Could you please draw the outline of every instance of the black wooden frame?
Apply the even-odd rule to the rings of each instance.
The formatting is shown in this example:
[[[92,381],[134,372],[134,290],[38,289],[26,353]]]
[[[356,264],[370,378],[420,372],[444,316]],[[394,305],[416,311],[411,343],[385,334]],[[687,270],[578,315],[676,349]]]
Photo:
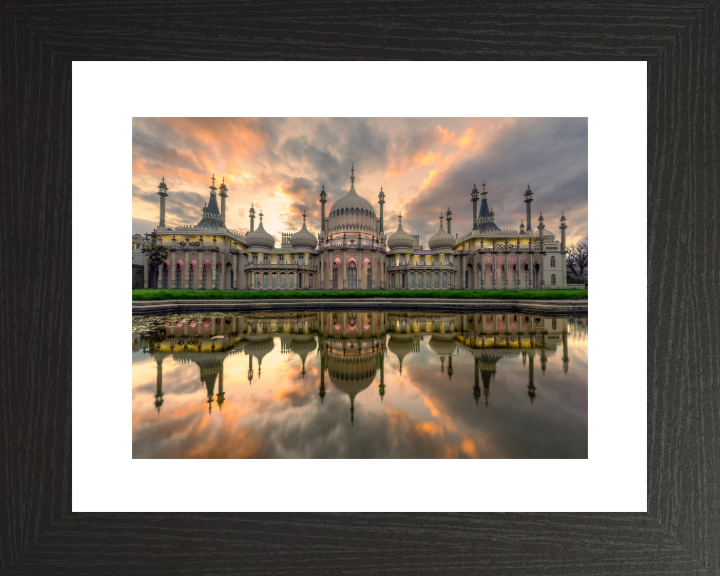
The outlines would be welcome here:
[[[0,394],[1,466],[0,513],[0,572],[9,574],[372,573],[381,571],[522,574],[718,574],[720,567],[720,358],[713,312],[718,311],[720,184],[720,1],[560,2],[514,3],[346,2],[232,2],[213,0],[195,5],[157,0],[138,3],[103,0],[87,5],[6,2],[0,5],[0,165],[2,253],[0,288],[4,309]],[[287,59],[341,59],[642,60],[648,62],[648,512],[635,514],[328,514],[71,514],[71,64],[72,60],[199,59]],[[635,267],[643,266],[631,252],[633,214],[622,213],[622,200],[607,190],[608,200],[618,204],[618,230],[628,239],[628,256]],[[493,498],[482,490],[482,478],[467,482],[468,500]],[[627,331],[643,330],[642,320],[628,313]],[[210,495],[221,498],[226,486],[212,478]],[[635,354],[629,337],[622,354]],[[42,319],[43,331],[31,331],[33,322]],[[318,500],[326,480],[318,479]]]

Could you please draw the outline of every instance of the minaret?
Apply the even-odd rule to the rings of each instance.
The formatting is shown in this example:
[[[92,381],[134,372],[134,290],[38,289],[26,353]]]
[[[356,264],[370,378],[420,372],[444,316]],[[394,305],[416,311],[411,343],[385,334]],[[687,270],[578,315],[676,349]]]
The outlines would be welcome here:
[[[528,184],[527,190],[524,195],[525,196],[526,210],[527,219],[528,223],[527,228],[527,232],[530,233],[531,231],[531,203],[533,200],[532,196],[532,192]]]
[[[164,180],[164,175],[161,182],[158,186],[159,190],[158,194],[160,197],[160,213],[159,224],[158,229],[165,229],[165,199],[168,195],[168,188]]]
[[[448,234],[451,234],[451,227],[452,211],[451,213],[449,206],[448,209],[446,213],[446,217],[448,228]]]
[[[560,223],[561,239],[561,244],[560,249],[562,254],[567,254],[566,247],[566,231],[567,227],[566,223],[566,219],[563,212],[560,220],[561,224]]]
[[[251,207],[249,212],[250,218],[250,232],[254,232],[254,224],[255,214],[254,203],[251,203]]]
[[[224,176],[220,187],[221,207],[221,220],[222,226],[226,226],[226,201],[228,189],[224,182]]]
[[[471,192],[471,200],[473,204],[473,230],[478,229],[477,212],[478,190],[475,184]]]
[[[325,236],[325,219],[326,221],[325,212],[325,205],[327,201],[327,195],[324,189],[324,183],[322,189],[320,193],[321,211],[321,227],[322,235]]]
[[[381,190],[379,194],[379,198],[378,202],[380,205],[380,235],[382,238],[383,232],[383,206],[385,202],[385,197],[382,186],[381,185]]]

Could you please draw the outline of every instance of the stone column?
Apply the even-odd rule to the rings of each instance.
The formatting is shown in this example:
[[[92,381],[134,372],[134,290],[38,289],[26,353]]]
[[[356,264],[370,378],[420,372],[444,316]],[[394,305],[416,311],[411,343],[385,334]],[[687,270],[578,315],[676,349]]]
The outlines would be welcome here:
[[[211,284],[210,289],[216,289],[217,273],[216,267],[217,259],[217,253],[213,251],[212,255],[212,259],[211,266],[212,266],[211,273]]]
[[[190,288],[189,282],[190,274],[191,265],[192,266],[190,258],[190,252],[184,252],[185,270],[185,290]]]
[[[238,291],[240,284],[241,273],[240,270],[240,255],[235,253],[234,258],[234,284],[235,284],[234,288]]]
[[[143,273],[144,275],[144,288],[147,289],[149,288],[149,256],[147,252],[145,252],[144,255]]]
[[[169,279],[168,286],[172,289],[179,288],[176,285],[176,271],[175,273],[177,259],[175,250],[171,254],[171,266],[168,272]]]
[[[342,274],[342,288],[343,290],[347,289],[347,255],[346,251],[343,251]]]

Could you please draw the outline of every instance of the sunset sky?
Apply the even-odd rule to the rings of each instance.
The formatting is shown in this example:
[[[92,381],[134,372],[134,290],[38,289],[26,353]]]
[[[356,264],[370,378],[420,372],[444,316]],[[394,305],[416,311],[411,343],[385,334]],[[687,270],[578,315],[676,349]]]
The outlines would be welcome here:
[[[163,175],[169,188],[166,209],[168,227],[200,222],[202,209],[209,197],[210,177],[225,178],[228,189],[227,227],[243,232],[249,228],[248,210],[252,201],[263,212],[265,229],[279,241],[281,232],[296,232],[302,225],[302,212],[307,210],[309,230],[316,235],[320,226],[319,192],[323,183],[328,194],[327,215],[333,203],[349,191],[351,162],[355,168],[355,189],[376,207],[381,184],[386,196],[384,227],[389,234],[397,229],[397,213],[402,212],[405,231],[420,235],[420,243],[427,247],[428,240],[438,229],[440,212],[453,211],[452,232],[463,234],[472,230],[471,189],[485,181],[489,201],[499,228],[518,228],[526,213],[522,197],[528,183],[533,191],[532,228],[537,228],[537,217],[542,210],[546,227],[559,237],[559,218],[563,209],[567,218],[569,245],[588,234],[588,119],[582,118],[134,118],[132,160],[133,233],[146,233],[157,227],[159,210],[158,184]]]

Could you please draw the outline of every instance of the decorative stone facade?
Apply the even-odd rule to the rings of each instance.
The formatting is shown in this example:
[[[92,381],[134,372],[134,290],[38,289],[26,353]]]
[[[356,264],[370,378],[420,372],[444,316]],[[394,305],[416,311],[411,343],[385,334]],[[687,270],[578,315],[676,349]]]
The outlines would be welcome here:
[[[320,193],[322,220],[317,238],[307,230],[304,214],[302,228],[294,234],[283,234],[280,248],[275,248],[275,239],[263,229],[261,211],[259,226],[254,228],[255,208],[250,208],[250,231],[244,234],[225,227],[226,200],[229,190],[223,181],[220,187],[221,209],[218,205],[214,175],[210,189],[210,197],[198,224],[167,229],[164,221],[166,197],[172,202],[172,193],[163,179],[159,186],[160,206],[159,225],[152,235],[152,242],[168,247],[168,257],[160,270],[149,270],[147,242],[139,242],[133,236],[133,288],[138,285],[139,265],[143,266],[143,286],[176,289],[259,289],[274,290],[339,289],[542,289],[566,287],[566,258],[565,231],[567,227],[564,212],[560,220],[561,241],[545,228],[541,212],[535,232],[521,221],[519,229],[500,229],[495,223],[495,215],[488,203],[485,182],[480,193],[475,185],[471,191],[474,219],[472,231],[463,235],[451,235],[451,209],[446,212],[447,232],[441,214],[439,230],[428,241],[429,249],[423,249],[419,237],[403,230],[400,215],[397,230],[388,236],[383,223],[384,192],[378,195],[379,217],[370,203],[355,192],[353,167],[349,192],[334,203],[325,217],[327,193],[323,187]],[[523,196],[528,218],[531,214],[532,192],[529,185]]]

